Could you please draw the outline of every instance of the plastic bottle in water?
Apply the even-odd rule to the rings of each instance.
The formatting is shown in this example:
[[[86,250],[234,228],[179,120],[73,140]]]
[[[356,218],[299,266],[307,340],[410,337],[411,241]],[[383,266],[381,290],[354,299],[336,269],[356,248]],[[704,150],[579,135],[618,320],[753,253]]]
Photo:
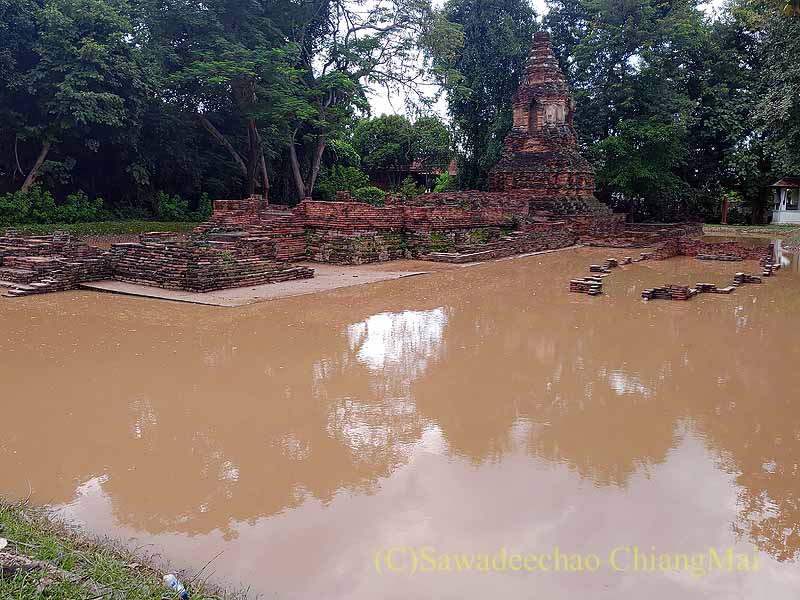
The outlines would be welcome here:
[[[175,574],[168,574],[163,577],[164,585],[176,593],[185,600],[188,600],[188,594],[184,586]]]

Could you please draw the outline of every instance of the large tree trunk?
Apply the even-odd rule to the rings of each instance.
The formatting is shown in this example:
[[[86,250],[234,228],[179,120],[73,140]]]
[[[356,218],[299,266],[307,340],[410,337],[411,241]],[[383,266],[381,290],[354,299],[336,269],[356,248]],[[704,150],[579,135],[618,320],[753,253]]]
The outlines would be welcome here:
[[[310,197],[313,193],[314,187],[320,171],[322,157],[326,146],[326,138],[324,135],[320,135],[317,140],[317,146],[316,146],[312,162],[312,167],[309,176],[309,180],[306,186],[306,194]]]
[[[44,140],[40,153],[33,168],[29,173],[21,188],[21,192],[29,192],[36,180],[40,170],[51,148],[51,142],[48,140]]]
[[[301,201],[306,198],[306,190],[304,181],[301,173],[295,145],[295,140],[296,130],[290,142],[289,150],[290,152],[290,161],[298,198]]]
[[[265,202],[268,203],[269,201],[270,183],[267,166],[265,157],[262,151],[260,162],[261,179],[262,181],[263,194]]]
[[[263,140],[256,126],[255,133],[256,133],[259,145],[259,151],[260,155],[259,162],[260,182],[265,203],[269,203],[270,182],[267,167],[266,158],[264,154],[264,147]]]
[[[197,117],[199,121],[206,130],[227,150],[239,167],[243,175],[247,176],[247,167],[241,156],[236,150],[225,136],[212,124],[208,118],[201,114],[198,114]]]
[[[254,196],[260,171],[260,164],[263,157],[263,153],[261,147],[261,141],[254,118],[248,118],[247,125],[248,131],[249,149],[247,165],[247,174],[246,191],[248,196]]]

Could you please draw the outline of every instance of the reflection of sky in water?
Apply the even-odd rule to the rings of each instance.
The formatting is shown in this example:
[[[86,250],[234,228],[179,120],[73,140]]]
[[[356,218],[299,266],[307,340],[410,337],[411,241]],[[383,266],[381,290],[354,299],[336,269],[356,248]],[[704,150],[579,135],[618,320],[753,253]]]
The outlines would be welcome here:
[[[154,408],[150,400],[146,399],[136,399],[131,404],[131,412],[134,413],[133,433],[135,438],[139,439],[143,438],[147,430],[156,427],[158,423],[158,417]]]
[[[424,311],[405,311],[397,313],[383,313],[372,316],[362,322],[348,326],[347,333],[351,350],[355,352],[358,360],[372,370],[378,371],[399,366],[409,378],[413,378],[425,370],[430,358],[438,353],[447,321],[447,312],[441,307],[432,310]]]
[[[633,377],[622,371],[617,370],[610,373],[607,378],[609,385],[618,395],[631,394],[639,394],[646,397],[652,396],[655,392],[645,385],[637,378]]]
[[[660,262],[618,270],[607,301],[617,305],[573,304],[560,285],[540,304],[529,306],[531,291],[486,267],[483,276],[514,311],[465,284],[451,297],[439,290],[357,306],[328,306],[301,316],[310,326],[301,331],[291,319],[227,317],[161,351],[133,355],[152,346],[151,332],[128,336],[129,351],[91,354],[95,337],[77,320],[63,335],[88,353],[74,368],[93,385],[80,399],[54,406],[49,389],[26,371],[31,358],[11,364],[12,391],[39,401],[10,406],[17,426],[0,443],[13,477],[31,477],[36,499],[51,502],[63,516],[90,524],[95,532],[151,545],[180,566],[202,566],[224,549],[214,566],[223,582],[244,583],[269,596],[306,598],[523,597],[531,579],[508,577],[473,580],[404,581],[402,586],[373,576],[369,554],[378,546],[445,543],[451,548],[566,545],[653,544],[671,551],[758,544],[766,573],[752,577],[612,579],[591,582],[611,598],[646,593],[651,598],[790,598],[798,586],[797,420],[791,399],[798,356],[790,310],[798,300],[796,262],[764,286],[748,286],[729,297],[702,298],[687,304],[640,304],[635,294],[620,298],[614,291],[659,283],[672,271]],[[541,597],[587,597],[585,579],[540,577],[534,582]],[[85,446],[47,468],[37,446],[65,447],[77,433]],[[568,253],[551,257],[560,272],[584,272],[590,256]],[[683,261],[693,274],[708,268],[725,282],[739,265],[709,265]],[[28,430],[43,407],[64,419],[42,420]],[[53,375],[70,381],[63,366]],[[42,345],[32,332],[29,348]]]

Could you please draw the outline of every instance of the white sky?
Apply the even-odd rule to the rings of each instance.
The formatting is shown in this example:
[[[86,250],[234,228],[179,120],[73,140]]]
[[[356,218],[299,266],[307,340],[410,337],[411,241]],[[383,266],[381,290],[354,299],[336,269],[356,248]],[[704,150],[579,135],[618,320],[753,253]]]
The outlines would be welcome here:
[[[373,117],[395,114],[406,114],[405,95],[399,92],[388,94],[385,89],[373,90],[370,102]],[[713,17],[721,8],[725,0],[712,0],[708,3],[699,5],[700,9],[705,11],[708,15]],[[549,11],[545,0],[530,0],[539,20]],[[442,119],[447,120],[447,109],[446,100],[443,96],[434,106],[434,112]],[[443,0],[433,0],[434,7],[439,8],[443,5]]]

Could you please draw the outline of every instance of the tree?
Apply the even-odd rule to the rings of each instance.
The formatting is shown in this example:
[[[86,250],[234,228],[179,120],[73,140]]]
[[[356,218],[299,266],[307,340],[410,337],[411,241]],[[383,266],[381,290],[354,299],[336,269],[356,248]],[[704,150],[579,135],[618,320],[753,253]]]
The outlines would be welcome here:
[[[393,115],[377,117],[377,118],[360,120],[353,133],[353,143],[361,158],[361,163],[367,171],[389,171],[390,184],[397,185],[401,182],[391,175],[401,172],[417,162],[429,166],[439,166],[448,164],[452,156],[450,135],[445,125],[436,117],[420,117],[412,124],[406,116]]]
[[[214,0],[206,3],[154,3],[148,18],[151,46],[164,70],[164,84],[170,91],[170,98],[185,111],[195,116],[198,122],[226,151],[238,167],[244,180],[245,194],[252,195],[259,184],[265,197],[269,192],[270,183],[265,154],[266,146],[278,144],[263,140],[263,132],[276,133],[276,124],[285,120],[301,101],[297,102],[297,72],[291,67],[297,56],[297,48],[286,42],[276,28],[270,16],[279,8],[272,1]],[[216,119],[231,127],[234,133],[228,133],[213,123]]]
[[[690,132],[703,116],[696,112],[708,90],[708,72],[713,63],[704,52],[709,44],[709,31],[695,0],[678,0],[666,3],[659,0],[647,0],[642,3],[624,3],[617,0],[556,0],[545,21],[552,33],[555,48],[575,93],[577,103],[576,126],[584,145],[598,168],[598,196],[605,201],[648,218],[686,218],[693,209],[696,190],[689,184],[704,185],[697,177],[696,164],[691,163]]]
[[[526,0],[447,0],[440,16],[439,30],[444,33],[436,39],[425,39],[426,49],[433,66],[433,71],[448,94],[448,108],[455,129],[456,144],[460,151],[460,172],[461,186],[467,188],[484,188],[488,181],[488,172],[500,157],[504,139],[512,125],[511,100],[519,84],[533,33],[536,29],[535,13]],[[440,39],[450,39],[450,44],[442,45]],[[451,25],[455,25],[459,28],[454,32]]]
[[[388,169],[395,169],[408,166],[412,163],[413,155],[414,129],[407,117],[396,115],[383,116],[372,119],[365,119],[359,122],[353,133],[353,143],[362,160],[362,164],[367,170]]]
[[[39,2],[0,0],[0,12],[5,29],[0,48],[5,74],[0,82],[3,105],[3,129],[10,128],[14,132],[15,170],[24,171],[19,159],[19,142],[37,145],[36,157],[21,187],[22,192],[30,191],[53,147],[64,141],[79,139],[93,152],[99,148],[98,138],[108,134],[109,130],[133,125],[137,117],[136,97],[143,92],[139,51],[129,40],[133,28],[129,19],[130,8],[126,0],[46,0]]]
[[[412,126],[412,144],[411,153],[415,160],[419,160],[431,165],[448,165],[452,157],[452,142],[449,130],[439,118],[431,116],[424,116],[417,119]]]
[[[367,112],[367,103],[365,91],[367,86],[383,86],[390,90],[403,89],[422,98],[419,87],[424,82],[425,72],[418,59],[417,42],[433,28],[433,15],[429,0],[378,0],[365,8],[361,3],[351,3],[345,0],[317,0],[322,3],[314,14],[322,17],[305,20],[305,27],[295,28],[290,38],[301,49],[297,66],[303,73],[300,78],[306,103],[312,110],[299,112],[291,119],[292,129],[289,144],[290,163],[298,198],[311,196],[320,170],[323,154],[330,139],[341,136],[343,129],[350,124],[355,111]]]
[[[762,70],[761,95],[756,107],[756,116],[763,129],[775,161],[777,171],[784,173],[800,174],[800,66],[793,59],[793,53],[800,48],[800,21],[795,18],[786,17],[774,9],[765,21],[764,56]]]

